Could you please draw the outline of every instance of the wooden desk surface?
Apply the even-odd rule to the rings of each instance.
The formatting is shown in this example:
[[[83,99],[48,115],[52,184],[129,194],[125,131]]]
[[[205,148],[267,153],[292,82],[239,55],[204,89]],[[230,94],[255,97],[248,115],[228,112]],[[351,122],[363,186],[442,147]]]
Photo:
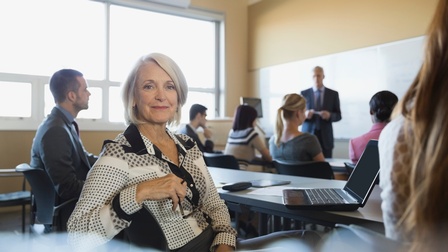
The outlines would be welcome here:
[[[338,223],[349,224],[356,224],[370,228],[380,233],[384,233],[384,228],[381,207],[380,189],[377,185],[373,191],[364,207],[354,211],[345,212],[341,211],[317,211],[288,209],[283,204],[281,195],[265,195],[251,194],[249,193],[257,188],[250,188],[246,190],[238,192],[230,192],[220,189],[218,191],[223,199],[232,203],[243,204],[250,207],[255,211],[290,218],[297,219],[330,225]],[[211,174],[216,184],[255,180],[260,179],[289,180],[291,184],[286,186],[306,188],[341,188],[345,185],[345,181],[335,180],[329,180],[292,176],[268,173],[252,172],[237,170],[233,170],[218,168],[209,168]]]

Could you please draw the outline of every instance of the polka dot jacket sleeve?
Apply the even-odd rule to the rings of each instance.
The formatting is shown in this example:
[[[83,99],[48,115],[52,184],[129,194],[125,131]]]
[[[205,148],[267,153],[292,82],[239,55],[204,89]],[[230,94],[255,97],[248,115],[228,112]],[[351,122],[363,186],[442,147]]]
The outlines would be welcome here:
[[[227,207],[224,202],[220,197],[215,186],[210,174],[207,169],[205,176],[210,185],[208,188],[208,193],[207,197],[204,201],[204,205],[206,206],[206,210],[212,220],[212,225],[213,229],[216,233],[216,236],[212,246],[213,247],[220,244],[226,244],[235,247],[236,245],[236,238],[237,234],[236,230],[232,228],[230,224],[231,222],[229,213]]]
[[[126,210],[132,209],[128,214],[138,211],[141,207],[134,201],[122,200],[123,195],[132,195],[127,198],[135,198],[136,185],[128,186],[128,166],[120,152],[115,151],[122,149],[115,143],[110,143],[105,146],[102,154],[89,173],[77,205],[68,222],[68,241],[76,250],[81,251],[89,249],[100,245],[110,240],[123,229],[129,226],[129,222],[118,217],[112,206],[112,202],[115,196],[120,193],[120,199]],[[110,155],[110,151],[114,151],[116,155]]]

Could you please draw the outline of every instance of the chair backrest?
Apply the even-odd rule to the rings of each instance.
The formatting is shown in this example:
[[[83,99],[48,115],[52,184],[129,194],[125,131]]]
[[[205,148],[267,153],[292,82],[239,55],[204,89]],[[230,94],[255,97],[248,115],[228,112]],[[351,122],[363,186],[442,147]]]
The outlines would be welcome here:
[[[38,221],[42,224],[53,224],[54,209],[55,203],[56,194],[55,189],[51,180],[45,170],[41,169],[33,168],[28,164],[24,163],[20,164],[16,167],[16,171],[22,172],[30,185],[32,189],[31,190],[34,198],[34,202],[36,205],[36,210],[35,214]]]
[[[346,169],[347,174],[350,176],[354,169],[356,165],[356,164],[348,162],[344,162],[344,165]]]
[[[280,175],[281,174],[299,176],[316,178],[329,179],[334,179],[334,174],[332,169],[329,163],[327,162],[291,162],[276,160],[273,161],[274,165]]]
[[[215,153],[206,153],[205,151],[204,155],[204,159],[207,166],[213,167],[226,168],[231,169],[235,169],[239,170],[239,165],[238,161],[234,156],[230,155],[221,154]]]

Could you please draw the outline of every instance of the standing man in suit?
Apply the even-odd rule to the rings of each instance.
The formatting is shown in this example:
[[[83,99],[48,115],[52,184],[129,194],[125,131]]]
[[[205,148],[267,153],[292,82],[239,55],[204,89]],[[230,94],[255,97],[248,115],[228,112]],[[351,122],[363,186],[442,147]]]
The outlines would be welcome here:
[[[189,114],[190,123],[185,125],[179,129],[179,133],[188,135],[196,142],[199,148],[203,152],[208,152],[212,153],[214,148],[214,143],[210,140],[212,133],[206,126],[207,118],[207,112],[206,114],[207,109],[205,106],[198,104],[193,104],[190,109]],[[204,137],[206,138],[204,145],[201,141],[196,131],[200,126],[203,130]]]
[[[70,199],[79,197],[85,181],[87,174],[97,157],[86,151],[79,137],[79,130],[75,119],[80,111],[88,109],[89,95],[88,86],[83,74],[78,71],[70,69],[63,69],[58,71],[51,77],[49,85],[56,104],[51,112],[38,128],[32,145],[30,165],[35,168],[44,169],[50,177],[57,192],[57,204],[60,204]],[[59,229],[66,230],[66,224],[70,215],[74,209],[76,202],[72,202],[61,209],[57,223]],[[51,227],[45,226],[46,231],[51,231]]]
[[[317,65],[313,70],[314,87],[301,91],[301,95],[305,97],[307,102],[306,119],[302,126],[302,131],[316,135],[320,143],[325,158],[332,158],[332,150],[334,146],[334,141],[332,123],[341,120],[341,114],[339,96],[337,91],[327,88],[323,84],[323,80],[325,77],[323,68]]]

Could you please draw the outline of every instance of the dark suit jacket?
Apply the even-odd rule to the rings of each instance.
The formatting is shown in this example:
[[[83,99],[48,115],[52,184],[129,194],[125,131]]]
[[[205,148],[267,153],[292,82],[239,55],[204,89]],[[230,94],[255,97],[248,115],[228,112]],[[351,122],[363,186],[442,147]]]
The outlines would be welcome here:
[[[320,120],[321,131],[323,143],[323,148],[328,149],[332,149],[334,146],[334,141],[332,123],[341,120],[341,114],[339,97],[338,92],[331,89],[325,87],[324,96],[323,98],[322,109],[330,112],[331,116],[329,120],[323,120],[319,115],[315,115],[310,119],[306,119],[302,126],[302,131],[307,132],[313,134],[315,129],[315,124],[316,120]],[[301,91],[302,96],[303,96],[307,99],[306,105],[307,109],[314,109],[314,92],[312,88],[311,88]]]
[[[206,152],[213,153],[214,145],[214,144],[211,140],[207,140],[205,141],[205,145],[201,142],[197,133],[187,124],[186,124],[178,130],[179,133],[187,135],[191,137],[196,143],[198,147],[202,152]]]
[[[58,196],[57,203],[61,203],[72,198],[79,197],[85,181],[87,174],[97,157],[85,151],[81,141],[72,126],[72,124],[60,110],[56,106],[38,128],[32,145],[30,165],[35,168],[40,168],[46,170],[52,180]],[[74,208],[74,204],[60,211],[61,223],[64,227],[69,216]]]

